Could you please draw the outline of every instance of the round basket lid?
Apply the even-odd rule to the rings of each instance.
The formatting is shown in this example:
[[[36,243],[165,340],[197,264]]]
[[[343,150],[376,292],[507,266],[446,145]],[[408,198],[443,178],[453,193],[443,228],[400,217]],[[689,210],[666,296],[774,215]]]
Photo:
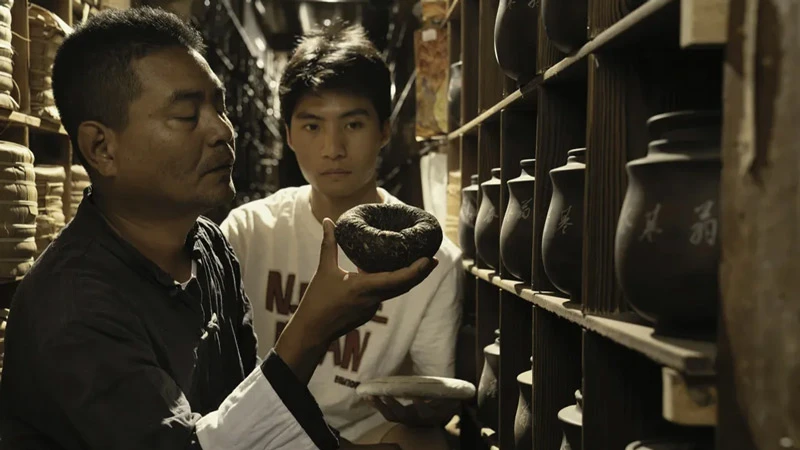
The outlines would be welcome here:
[[[55,165],[36,165],[34,168],[35,171],[37,184],[43,184],[49,182],[64,182],[66,178],[65,168],[63,166]]]
[[[34,154],[30,149],[22,145],[13,142],[5,141],[0,141],[0,165],[34,164]]]

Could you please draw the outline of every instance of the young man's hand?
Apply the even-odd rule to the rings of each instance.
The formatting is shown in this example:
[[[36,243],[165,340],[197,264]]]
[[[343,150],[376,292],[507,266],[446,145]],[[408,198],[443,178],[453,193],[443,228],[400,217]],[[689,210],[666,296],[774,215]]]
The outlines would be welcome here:
[[[386,396],[382,397],[371,397],[369,401],[371,405],[381,412],[385,419],[391,422],[399,423],[413,427],[443,427],[454,415],[458,413],[460,406],[460,402],[456,400],[443,399],[429,400],[415,399],[410,405],[403,405],[394,398]]]
[[[326,217],[323,221],[324,234],[321,249],[319,265],[297,309],[276,343],[275,350],[303,383],[307,383],[318,363],[327,350],[331,341],[367,322],[375,315],[382,301],[404,294],[424,280],[439,263],[436,259],[421,258],[410,266],[393,272],[375,273],[344,272],[338,265],[338,249],[334,234],[334,223]]]

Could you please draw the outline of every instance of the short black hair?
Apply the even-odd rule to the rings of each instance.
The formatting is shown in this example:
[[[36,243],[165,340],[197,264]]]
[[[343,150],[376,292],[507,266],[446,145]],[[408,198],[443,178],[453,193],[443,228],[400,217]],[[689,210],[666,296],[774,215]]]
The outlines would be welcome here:
[[[89,19],[66,38],[60,47],[54,60],[52,80],[53,92],[62,123],[71,138],[74,150],[81,162],[86,163],[77,145],[77,129],[82,122],[95,120],[118,131],[127,125],[129,106],[142,93],[140,82],[132,67],[132,62],[160,50],[175,47],[187,48],[203,54],[205,50],[201,35],[194,29],[175,15],[166,11],[149,7],[136,7],[123,10],[106,10]]]
[[[306,93],[326,90],[341,91],[365,97],[373,103],[381,123],[385,123],[391,115],[391,78],[389,69],[374,44],[370,41],[364,28],[357,25],[349,26],[341,21],[312,32],[302,37],[286,67],[281,79],[279,95],[281,114],[287,125],[291,125],[291,117],[298,102]]]

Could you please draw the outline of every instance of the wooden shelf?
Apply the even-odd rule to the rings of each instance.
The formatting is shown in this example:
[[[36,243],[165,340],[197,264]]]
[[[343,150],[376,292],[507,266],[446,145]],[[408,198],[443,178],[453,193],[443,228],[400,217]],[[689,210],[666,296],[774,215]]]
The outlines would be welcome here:
[[[522,99],[529,99],[534,96],[537,89],[542,83],[549,83],[572,78],[585,76],[585,65],[589,55],[608,48],[617,48],[629,45],[637,45],[637,41],[644,34],[650,36],[667,35],[660,32],[666,28],[660,14],[669,7],[677,7],[678,0],[650,0],[598,35],[579,49],[573,54],[566,57],[529,82],[524,86],[511,93],[496,104],[484,111],[472,120],[447,135],[448,139],[452,140],[460,137],[492,118],[504,109],[511,107]]]
[[[46,120],[15,111],[0,109],[0,122],[4,122],[12,126],[24,126],[34,130],[64,135],[67,135],[66,131],[60,123]]]
[[[581,305],[572,303],[569,299],[546,293],[538,292],[525,287],[523,283],[515,280],[501,279],[493,270],[477,268],[472,260],[463,260],[463,268],[478,278],[507,291],[561,318],[569,321],[643,355],[664,366],[689,375],[700,376],[711,376],[715,375],[716,345],[710,342],[655,336],[653,327],[639,319],[633,312],[611,317],[606,317],[584,314],[581,309]]]

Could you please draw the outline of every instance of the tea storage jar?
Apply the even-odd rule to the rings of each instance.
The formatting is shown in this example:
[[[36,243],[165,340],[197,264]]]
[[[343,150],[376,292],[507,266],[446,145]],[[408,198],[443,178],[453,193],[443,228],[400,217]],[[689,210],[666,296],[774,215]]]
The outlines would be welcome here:
[[[500,207],[499,203],[501,187],[501,168],[495,168],[491,170],[492,178],[481,184],[481,193],[480,204],[475,224],[475,245],[477,254],[484,262],[489,267],[493,269],[499,269],[500,258],[499,255],[500,221],[499,215]]]
[[[577,390],[575,394],[576,403],[560,410],[558,414],[558,418],[561,423],[562,431],[562,442],[560,450],[580,450],[582,447],[582,419],[583,399],[581,391]]]
[[[542,250],[543,266],[549,279],[557,289],[569,295],[573,301],[580,301],[582,277],[582,258],[585,174],[586,170],[586,148],[578,148],[567,152],[568,157],[565,165],[551,170],[550,175],[553,191],[545,223],[542,240]]]
[[[461,126],[461,106],[462,72],[462,62],[459,61],[452,64],[450,68],[448,90],[448,112],[450,125],[452,130]]]
[[[499,374],[500,350],[500,329],[495,330],[496,341],[484,348],[484,363],[478,386],[477,399],[477,410],[479,419],[485,425],[496,431],[498,430],[499,412],[499,388],[498,384]]]
[[[532,78],[536,73],[536,60],[538,36],[538,20],[539,10],[537,2],[532,2],[528,0],[500,0],[495,20],[494,37],[494,46],[496,61],[506,75],[522,84]]]
[[[514,426],[514,437],[515,449],[521,450],[523,449],[527,450],[532,448],[532,369],[518,374],[517,381],[519,389],[519,395]],[[532,365],[532,357],[530,360]]]
[[[652,138],[646,156],[627,163],[628,187],[619,217],[615,245],[615,265],[617,278],[627,301],[639,315],[655,324],[657,332],[665,334],[701,334],[714,329],[718,299],[718,273],[720,253],[719,190],[721,168],[720,153],[721,118],[719,111],[679,111],[653,116],[647,123]]]
[[[459,244],[462,250],[462,257],[466,259],[475,259],[475,225],[478,208],[477,204],[478,200],[478,175],[475,174],[470,177],[470,185],[462,189],[462,194],[458,227]]]
[[[533,202],[535,175],[535,159],[525,159],[520,162],[521,170],[521,175],[507,182],[509,197],[501,227],[500,236],[500,255],[503,265],[512,276],[531,285],[531,257],[533,230]]]
[[[588,25],[588,0],[542,0],[542,21],[547,37],[557,49],[569,54],[578,49],[587,41]]]

